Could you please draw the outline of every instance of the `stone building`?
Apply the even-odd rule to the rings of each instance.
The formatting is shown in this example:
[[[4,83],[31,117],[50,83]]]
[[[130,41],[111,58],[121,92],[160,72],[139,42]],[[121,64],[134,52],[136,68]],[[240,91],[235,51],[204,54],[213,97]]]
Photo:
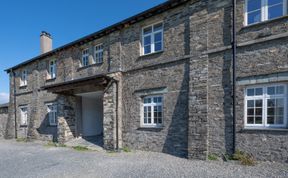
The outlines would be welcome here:
[[[177,156],[198,159],[206,159],[209,154],[223,154],[233,152],[232,82],[231,20],[232,7],[231,0],[170,0],[153,8],[92,34],[53,50],[51,35],[45,32],[41,33],[41,55],[6,70],[10,76],[10,97],[9,122],[7,126],[7,137],[14,137],[14,117],[17,121],[17,136],[33,139],[50,139],[61,143],[77,137],[86,137],[98,135],[98,139],[102,139],[104,148],[109,149],[117,149],[125,146],[135,149],[163,152]],[[237,34],[237,55],[236,148],[252,154],[260,160],[288,161],[287,98],[288,66],[287,60],[288,52],[288,33],[287,0],[237,0],[236,30]]]
[[[6,128],[8,117],[8,108],[9,104],[8,103],[6,104],[1,104],[0,107],[0,138],[3,138],[5,136]]]

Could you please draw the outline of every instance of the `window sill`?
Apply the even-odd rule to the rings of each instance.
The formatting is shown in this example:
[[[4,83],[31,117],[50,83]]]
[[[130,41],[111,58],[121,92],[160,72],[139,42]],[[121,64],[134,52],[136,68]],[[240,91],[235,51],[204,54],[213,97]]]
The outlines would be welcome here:
[[[29,126],[27,125],[20,125],[20,128],[27,128]]]
[[[145,131],[151,131],[158,132],[164,129],[164,126],[159,126],[155,127],[151,126],[151,127],[148,126],[144,127],[146,126],[142,126],[140,127],[136,130]]]
[[[55,78],[50,78],[46,79],[46,82],[54,82],[56,80],[56,76]]]
[[[141,56],[139,57],[144,57],[151,56],[162,53],[165,51],[163,50],[155,52],[152,53],[139,55]]]
[[[79,67],[77,70],[77,72],[88,68],[91,67],[96,66],[100,66],[104,63],[103,62],[101,63],[95,63],[90,65],[84,66]]]
[[[271,127],[269,128],[257,127],[246,127],[244,128],[240,131],[245,131],[243,132],[248,131],[271,131],[284,132],[288,132],[288,128],[281,127],[277,128],[273,127],[275,128]]]
[[[246,26],[244,25],[241,30],[247,29],[255,27],[262,26],[262,25],[265,26],[267,24],[283,20],[284,19],[288,19],[288,15],[284,15],[286,16],[282,16],[277,18],[264,21],[253,24],[247,25]]]
[[[27,85],[22,85],[18,88],[22,89],[26,89],[27,87]]]

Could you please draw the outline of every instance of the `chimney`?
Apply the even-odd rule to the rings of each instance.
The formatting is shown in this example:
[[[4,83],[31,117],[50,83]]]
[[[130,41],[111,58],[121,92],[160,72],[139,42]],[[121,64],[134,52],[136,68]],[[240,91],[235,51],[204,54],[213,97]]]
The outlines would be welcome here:
[[[41,54],[43,54],[52,50],[52,39],[51,34],[47,33],[49,32],[42,31],[40,37],[40,42]]]

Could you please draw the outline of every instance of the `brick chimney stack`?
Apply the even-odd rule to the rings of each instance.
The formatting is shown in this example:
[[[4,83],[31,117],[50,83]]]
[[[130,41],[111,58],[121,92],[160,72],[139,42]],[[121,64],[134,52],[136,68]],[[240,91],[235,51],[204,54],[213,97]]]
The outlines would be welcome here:
[[[40,44],[41,54],[47,53],[48,52],[52,50],[52,39],[51,34],[47,33],[49,32],[42,31],[40,35]]]

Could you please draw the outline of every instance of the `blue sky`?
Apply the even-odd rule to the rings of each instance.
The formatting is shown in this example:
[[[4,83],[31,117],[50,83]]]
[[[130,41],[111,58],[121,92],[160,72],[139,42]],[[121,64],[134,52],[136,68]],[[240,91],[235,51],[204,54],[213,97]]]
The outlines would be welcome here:
[[[72,41],[99,30],[161,3],[167,0],[109,0],[105,1],[95,0],[41,0],[10,0],[0,2],[0,87],[0,104],[6,102],[7,102],[9,90],[9,77],[3,70],[29,59],[38,55],[40,50],[39,43],[39,36],[41,31],[46,31],[52,34],[53,38],[53,48],[56,48]]]

